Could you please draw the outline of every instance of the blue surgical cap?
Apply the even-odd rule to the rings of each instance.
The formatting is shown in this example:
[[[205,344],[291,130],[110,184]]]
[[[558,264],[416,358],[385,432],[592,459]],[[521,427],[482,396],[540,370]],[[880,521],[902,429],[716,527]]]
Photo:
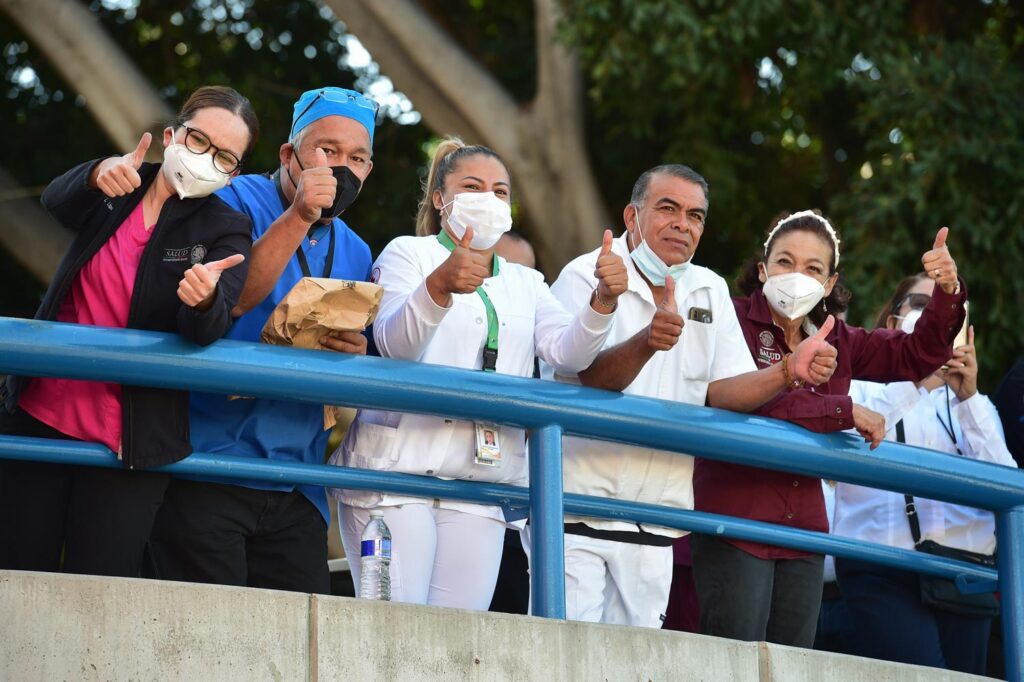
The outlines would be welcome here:
[[[371,148],[373,143],[377,104],[356,91],[335,87],[327,87],[304,92],[295,103],[290,140],[294,138],[303,128],[324,117],[336,115],[352,119],[363,125],[368,132]]]

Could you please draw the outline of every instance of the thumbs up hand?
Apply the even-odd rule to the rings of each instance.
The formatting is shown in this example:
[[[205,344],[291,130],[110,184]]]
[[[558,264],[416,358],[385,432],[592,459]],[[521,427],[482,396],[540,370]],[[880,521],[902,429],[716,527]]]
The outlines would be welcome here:
[[[449,307],[451,303],[451,295],[455,293],[473,293],[491,273],[491,253],[483,253],[472,250],[473,227],[467,227],[466,231],[446,260],[428,276],[426,282],[428,291],[435,302],[442,307]]]
[[[101,162],[96,168],[91,184],[104,193],[108,197],[124,196],[131,193],[140,187],[142,183],[138,170],[151,143],[152,137],[151,133],[145,132],[141,137],[137,147],[131,152],[119,157],[111,157]]]
[[[946,242],[949,231],[949,227],[942,227],[937,234],[932,248],[922,256],[922,262],[925,273],[939,285],[948,295],[956,292],[958,285],[957,269],[956,264],[949,252]]]
[[[306,225],[311,225],[321,219],[323,210],[331,207],[334,202],[337,190],[337,181],[327,163],[326,154],[318,147],[315,151],[315,158],[314,165],[303,170],[299,176],[293,201],[292,208]],[[297,151],[293,146],[292,153],[297,155]]]
[[[678,313],[678,309],[674,294],[675,281],[669,276],[665,281],[662,299],[659,303],[655,314],[648,328],[647,341],[649,348],[658,351],[666,351],[675,346],[681,335],[684,324],[682,316]]]
[[[788,368],[792,376],[796,379],[816,386],[828,382],[837,367],[837,350],[825,340],[834,327],[835,318],[830,314],[817,332],[800,343],[790,356]]]
[[[625,265],[621,257],[612,251],[613,236],[611,230],[605,229],[602,246],[596,260],[594,275],[598,281],[597,296],[598,312],[606,313],[615,308],[615,303],[619,295],[626,291],[628,277]]]
[[[184,273],[184,277],[179,283],[177,293],[180,300],[188,306],[202,310],[206,309],[212,304],[217,284],[223,272],[243,262],[246,258],[241,254],[234,254],[223,259],[207,263],[197,263]]]

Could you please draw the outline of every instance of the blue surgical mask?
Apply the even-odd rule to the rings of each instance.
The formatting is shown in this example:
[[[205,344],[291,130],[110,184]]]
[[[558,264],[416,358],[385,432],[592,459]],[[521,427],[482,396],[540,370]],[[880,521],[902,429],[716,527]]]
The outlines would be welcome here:
[[[643,233],[639,218],[639,207],[635,207],[636,212],[637,230],[642,238],[640,244],[635,245],[630,255],[636,267],[648,280],[653,285],[659,287],[664,286],[666,278],[671,277],[677,284],[690,265],[690,261],[670,266],[665,263],[649,246]]]

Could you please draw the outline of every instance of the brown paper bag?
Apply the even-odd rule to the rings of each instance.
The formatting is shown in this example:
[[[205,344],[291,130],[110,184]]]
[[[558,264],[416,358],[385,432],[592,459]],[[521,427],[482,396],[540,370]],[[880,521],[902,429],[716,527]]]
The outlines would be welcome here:
[[[374,283],[325,278],[303,277],[275,308],[261,333],[261,341],[273,345],[291,346],[310,349],[320,349],[319,339],[331,331],[363,331],[372,323],[377,313],[383,293],[383,288]],[[324,406],[324,430],[334,427],[336,420],[334,406]]]

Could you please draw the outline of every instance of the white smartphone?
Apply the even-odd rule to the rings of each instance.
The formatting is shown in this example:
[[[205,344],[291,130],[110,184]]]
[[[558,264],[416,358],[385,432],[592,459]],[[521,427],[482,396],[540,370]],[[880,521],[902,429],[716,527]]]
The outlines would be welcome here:
[[[969,302],[965,301],[964,305],[965,313],[964,321],[953,342],[952,346],[954,350],[959,347],[968,344],[969,311]],[[944,370],[948,370],[950,366],[946,365],[942,365]]]

